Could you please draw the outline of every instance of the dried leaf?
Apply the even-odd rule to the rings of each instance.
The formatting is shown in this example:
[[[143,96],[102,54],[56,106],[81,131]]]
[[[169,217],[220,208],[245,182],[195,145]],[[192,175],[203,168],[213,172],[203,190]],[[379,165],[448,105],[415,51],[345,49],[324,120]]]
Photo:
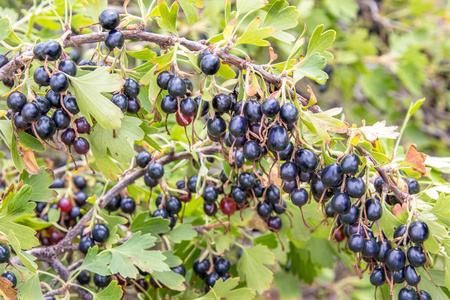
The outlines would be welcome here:
[[[425,176],[429,173],[430,169],[425,167],[426,154],[417,151],[417,146],[413,144],[409,146],[409,148],[403,161],[400,165],[400,168],[407,173],[412,176],[418,177]]]
[[[21,155],[22,160],[24,163],[29,174],[36,175],[40,173],[40,169],[36,161],[36,159],[34,153],[31,149],[25,149],[21,146],[19,144],[18,150],[20,157]]]
[[[0,293],[3,297],[4,299],[9,300],[16,300],[17,298],[17,292],[13,287],[13,286],[12,282],[5,278],[0,276]]]
[[[395,126],[392,126],[386,127],[386,121],[385,120],[376,123],[372,126],[365,126],[365,122],[363,121],[364,126],[356,130],[360,131],[365,137],[368,141],[373,142],[380,138],[396,139],[399,135],[399,133],[395,130],[399,127]]]

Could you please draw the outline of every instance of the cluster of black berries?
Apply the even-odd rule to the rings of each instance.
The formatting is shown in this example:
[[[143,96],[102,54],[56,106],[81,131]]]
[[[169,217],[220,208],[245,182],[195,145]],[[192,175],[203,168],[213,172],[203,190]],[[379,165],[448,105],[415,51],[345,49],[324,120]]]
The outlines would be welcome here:
[[[212,260],[206,259],[206,258],[202,260],[198,259],[194,261],[193,268],[194,271],[199,277],[203,279],[206,285],[206,292],[212,287],[214,286],[217,281],[221,278],[225,282],[230,276],[228,272],[230,271],[231,265],[230,261],[224,257],[219,258],[212,254]],[[211,268],[211,261],[213,264],[213,268]]]
[[[0,243],[0,264],[6,263],[10,263],[11,252],[9,246],[6,245],[2,243]],[[8,280],[12,283],[12,287],[14,288],[15,287],[17,283],[17,279],[15,275],[15,274],[10,271],[6,271],[4,268],[5,272],[6,273],[1,274],[2,277]]]
[[[124,37],[121,31],[116,29],[120,23],[120,16],[115,10],[109,9],[102,12],[99,16],[99,22],[103,29],[108,31],[107,35],[105,39],[105,45],[111,52],[116,48],[122,48],[124,44]]]

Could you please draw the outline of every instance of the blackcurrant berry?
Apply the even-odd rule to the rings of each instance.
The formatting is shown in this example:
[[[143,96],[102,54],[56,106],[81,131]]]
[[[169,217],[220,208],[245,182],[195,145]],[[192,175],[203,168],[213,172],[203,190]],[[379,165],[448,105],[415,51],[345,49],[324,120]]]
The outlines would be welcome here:
[[[200,114],[202,117],[206,115],[209,111],[209,109],[210,105],[208,101],[203,101],[202,103],[201,96],[199,96],[194,99],[196,101],[198,109],[199,107],[199,110],[201,106],[201,112]]]
[[[430,294],[423,290],[420,290],[420,292],[421,300],[432,300],[432,298]]]
[[[206,259],[205,259],[201,261],[198,259],[194,261],[193,265],[193,269],[196,274],[200,276],[205,275],[209,270],[211,266],[210,261]]]
[[[389,250],[386,254],[385,259],[385,264],[387,268],[393,271],[398,271],[404,268],[405,266],[406,258],[405,253],[400,249],[396,249],[394,248]]]
[[[250,173],[245,172],[240,175],[238,180],[241,188],[245,190],[250,189],[252,188],[255,183],[255,176]]]
[[[51,107],[50,103],[45,97],[41,96],[36,96],[36,102],[35,102],[38,106],[40,110],[41,115],[47,114]]]
[[[118,210],[119,209],[122,198],[121,199],[120,195],[115,195],[111,200],[105,207],[106,210],[110,212],[113,212]]]
[[[240,137],[244,136],[247,132],[248,128],[248,124],[246,119],[244,117],[240,116],[235,116],[230,120],[229,127],[229,132],[235,137]]]
[[[53,91],[58,93],[63,92],[67,90],[69,86],[69,81],[67,77],[64,73],[55,73],[50,79],[50,86]]]
[[[421,277],[412,265],[407,265],[404,270],[405,278],[406,281],[409,286],[416,286],[420,283],[421,279]]]
[[[341,164],[342,169],[344,174],[354,175],[358,172],[359,166],[361,163],[361,161],[359,157],[355,154],[349,154],[342,159]]]
[[[127,198],[123,198],[120,203],[120,207],[123,213],[129,213],[129,214],[133,213],[136,207],[136,203],[134,199],[130,197],[125,197]]]
[[[75,201],[78,207],[79,205],[80,207],[85,205],[88,198],[88,197],[85,192],[79,191],[75,193]]]
[[[378,177],[375,179],[374,186],[377,192],[381,195],[384,184],[384,181],[382,177]]]
[[[97,274],[95,274],[93,280],[95,285],[100,288],[104,288],[104,287],[108,286],[111,281],[111,277],[110,275],[104,276]]]
[[[220,209],[222,212],[224,214],[228,216],[233,215],[236,210],[236,203],[230,198],[226,198],[226,197],[222,199],[220,203]]]
[[[393,237],[395,242],[398,243],[400,242],[400,238],[402,238],[402,240],[401,245],[408,244],[409,242],[409,238],[407,234],[405,238],[405,235],[407,231],[407,227],[404,225],[400,225],[399,227],[395,229]]]
[[[288,161],[286,161],[281,165],[280,172],[280,176],[282,180],[291,181],[295,180],[297,178],[298,172],[298,168],[296,164],[292,162]]]
[[[268,117],[271,118],[275,117],[279,112],[280,110],[280,105],[277,99],[273,98],[274,97],[270,97],[265,100],[265,101],[261,106],[262,113]]]
[[[365,193],[366,191],[366,187],[365,183],[362,178],[357,177],[353,177],[351,178],[347,178],[345,184],[346,191],[350,197],[354,198],[358,198],[362,197]]]
[[[173,74],[167,71],[165,71],[160,73],[159,73],[157,77],[157,84],[161,89],[165,90],[167,89],[168,83],[174,76]]]
[[[410,287],[403,287],[399,292],[398,296],[398,300],[418,300],[419,298],[419,297],[416,291]]]
[[[261,148],[259,144],[259,143],[249,140],[251,141],[246,141],[243,147],[243,154],[246,160],[254,161],[260,158],[261,156]],[[237,142],[234,143],[235,147],[239,147],[239,144],[241,143],[236,143]]]
[[[244,106],[243,111],[245,117],[248,121],[253,123],[261,121],[262,116],[262,112],[261,105],[260,103],[256,101],[251,100],[246,102]]]
[[[173,77],[168,83],[167,89],[170,96],[175,97],[181,97],[185,95],[187,90],[185,81],[182,78],[178,77]]]
[[[167,201],[165,205],[167,212],[172,215],[178,214],[181,211],[182,207],[181,201],[176,197],[172,196]]]
[[[322,199],[322,201],[326,201],[332,197],[333,195],[332,191],[328,189],[326,187],[318,176],[314,176],[312,180],[311,181],[311,191],[315,199],[320,200],[318,199]]]
[[[139,167],[143,168],[147,166],[150,162],[152,158],[151,154],[150,153],[146,151],[141,151],[136,157],[136,163]]]
[[[102,12],[99,16],[99,21],[102,28],[108,30],[112,30],[116,28],[119,24],[120,23],[120,19],[119,15],[116,11],[111,9],[107,9]]]
[[[392,282],[396,284],[399,284],[405,282],[404,269],[402,269],[398,271],[394,271],[388,270],[388,277],[390,281],[392,277]]]
[[[221,65],[220,58],[217,56],[213,54],[209,54],[209,55],[204,56],[200,63],[200,68],[202,72],[206,75],[212,75],[216,74],[219,70]]]
[[[55,124],[57,129],[65,129],[69,127],[71,119],[69,115],[66,111],[62,109],[58,109],[53,113],[52,118]]]
[[[72,203],[69,198],[62,197],[58,202],[58,207],[61,211],[66,212],[70,212],[72,208]]]
[[[391,249],[391,245],[388,240],[384,240],[384,244],[381,240],[377,242],[379,250],[375,258],[378,262],[384,262],[385,260],[386,253]]]
[[[44,66],[40,66],[34,71],[33,78],[36,84],[37,84],[40,86],[49,86],[50,84],[50,77],[46,70]],[[49,69],[50,72],[53,72],[51,71],[53,70]]]
[[[138,102],[137,98],[129,98],[128,101],[127,113],[132,114],[137,114],[141,108],[139,101]]]
[[[243,154],[242,151],[239,150],[235,151],[237,150],[233,151],[232,156],[233,161],[230,165],[234,168],[240,168],[244,165],[245,159]]]
[[[140,87],[139,83],[136,79],[129,77],[131,78],[126,79],[125,83],[123,87],[124,93],[127,97],[132,98],[136,97],[139,95],[140,91]]]
[[[294,104],[290,103],[286,103],[280,108],[280,112],[279,113],[282,121],[286,124],[293,124],[297,121],[299,114],[299,113],[297,109]]]
[[[79,249],[82,253],[87,254],[89,249],[90,248],[94,246],[95,246],[95,241],[91,238],[87,236],[83,236],[80,240],[79,245]]]
[[[206,49],[200,52],[197,58],[197,65],[200,67],[201,62],[204,57],[208,55],[211,55],[212,53],[210,49],[208,48],[206,48]]]
[[[177,112],[178,108],[178,102],[176,98],[169,95],[167,95],[162,99],[161,104],[161,108],[163,112],[167,114],[171,114]]]
[[[101,243],[105,242],[108,239],[109,235],[109,230],[107,226],[103,224],[96,224],[93,229],[92,232],[92,237],[94,240],[95,241]]]
[[[343,176],[344,176],[341,166],[337,163],[332,163],[328,165],[322,170],[321,177],[321,179],[325,186],[332,188],[332,187],[336,187],[340,186],[343,180]]]
[[[331,202],[331,206],[334,211],[338,214],[345,214],[349,212],[352,204],[349,196],[345,193],[338,193],[332,198]]]
[[[197,175],[195,175],[191,176],[188,180],[187,184],[187,188],[193,193],[197,192],[196,191],[196,189],[198,177]]]
[[[74,140],[75,142],[76,135],[75,130],[72,128],[67,128],[61,135],[61,139],[64,144],[68,146],[73,145]]]
[[[292,192],[291,196],[291,200],[293,204],[300,207],[305,205],[308,201],[309,197],[308,192],[303,188],[299,188],[301,189],[296,189]]]
[[[61,108],[61,94],[52,90],[49,90],[45,96],[47,100],[48,100],[52,107],[57,108]]]
[[[84,177],[80,176],[77,176],[73,178],[73,181],[76,187],[81,190],[85,188],[86,188],[87,184],[87,183]]]
[[[362,251],[361,252],[363,256],[367,258],[371,258],[375,257],[378,253],[379,252],[379,248],[375,238],[369,238],[364,240],[364,246]]]
[[[192,117],[196,116],[197,112],[198,109],[197,104],[192,98],[186,98],[180,101],[180,110],[183,116],[188,117]]]
[[[408,248],[407,253],[408,262],[413,266],[416,267],[420,267],[424,266],[427,261],[426,256],[427,255],[423,252],[423,248],[420,246],[413,246]]]
[[[75,62],[71,59],[63,59],[59,64],[59,71],[60,71],[70,76],[75,77],[77,73],[77,66]]]
[[[277,186],[273,185],[271,185],[266,188],[266,199],[271,203],[277,203],[279,202],[281,198],[281,194],[280,190]]]
[[[65,96],[64,95],[63,102],[64,106],[67,111],[73,115],[79,114],[80,110],[76,99],[73,95],[69,94]]]
[[[414,194],[418,194],[420,191],[420,186],[416,179],[412,178],[409,178],[407,179],[408,193],[412,195]]]
[[[352,234],[348,240],[348,248],[353,252],[357,253],[362,251],[364,247],[364,237],[360,234]]]
[[[115,30],[111,30],[106,36],[105,41],[105,46],[111,51],[115,49],[116,48],[122,48],[124,44],[124,36],[122,32],[114,29]]]
[[[226,121],[225,123],[224,119],[219,116],[215,116],[215,118],[213,119],[209,119],[207,123],[207,127],[208,131],[209,134],[214,137],[218,137],[224,134],[227,128]]]
[[[283,150],[276,153],[273,153],[276,158],[279,158],[280,161],[284,161],[289,160],[291,159],[294,148],[294,147],[292,143],[293,142],[289,142],[288,146]]]
[[[36,44],[33,49],[33,54],[37,60],[44,61],[45,59],[45,57],[43,51],[46,43],[44,42],[40,42]]]
[[[9,60],[5,55],[1,54],[0,55],[0,68],[7,64],[9,61]]]
[[[5,263],[9,261],[10,257],[10,250],[8,246],[4,244],[0,244],[0,263]]]
[[[385,284],[386,280],[384,269],[380,267],[376,267],[370,276],[370,281],[372,285],[377,286],[381,286]]]
[[[41,139],[43,140],[47,140],[49,139],[55,134],[56,130],[56,125],[54,121],[49,117],[45,115],[44,115],[39,118],[35,124],[35,128],[36,132]]]
[[[214,263],[214,268],[217,273],[221,276],[222,276],[229,272],[231,265],[229,260],[223,257],[219,259]]]
[[[76,278],[78,282],[82,285],[88,284],[90,282],[91,278],[91,277],[88,271],[84,270],[82,270],[78,275]]]
[[[60,58],[62,52],[62,48],[60,44],[58,42],[54,41],[49,41],[45,43],[42,53],[45,58],[49,61],[54,61]]]
[[[265,201],[262,201],[258,203],[257,208],[257,212],[260,217],[265,218],[269,217],[271,214],[273,210],[273,208],[271,204],[269,202]]]
[[[411,223],[408,229],[408,235],[411,241],[417,244],[421,244],[427,240],[429,236],[429,231],[428,227],[426,223],[422,221],[416,221],[412,223]]]
[[[309,172],[311,173],[302,172],[304,171],[299,171],[299,175],[298,175],[300,182],[308,182],[312,179],[313,175],[313,173]]]
[[[232,103],[231,99],[228,95],[222,94],[217,94],[212,100],[212,105],[214,109],[218,114],[222,114],[227,112],[231,109]]]
[[[235,187],[232,191],[232,198],[235,203],[240,204],[244,204],[247,199],[247,195],[245,190],[239,187]]]
[[[204,211],[207,216],[215,216],[218,210],[218,207],[216,203],[210,204],[205,202],[203,205],[203,207]]]
[[[114,94],[111,99],[112,102],[121,109],[122,112],[126,112],[128,107],[128,100],[126,96],[122,94]]]
[[[217,201],[219,195],[217,190],[214,186],[210,185],[209,185],[205,187],[202,197],[206,203],[211,204],[215,203],[215,201]]]
[[[295,152],[295,160],[298,166],[302,172],[308,172],[306,173],[312,172],[316,169],[318,164],[318,160],[314,152],[308,149],[302,149]]]
[[[281,230],[282,225],[282,221],[280,217],[276,216],[273,216],[268,218],[267,222],[269,229],[270,230],[274,232],[279,232],[277,231]]]
[[[17,91],[10,94],[7,99],[7,107],[14,111],[20,111],[25,104],[27,103],[27,99],[25,95],[22,93]]]
[[[17,279],[15,275],[13,275],[15,274],[9,271],[8,271],[5,273],[1,274],[2,277],[8,280],[12,283],[12,287],[14,288],[15,287],[17,283]]]
[[[288,136],[288,134],[285,128],[277,125],[272,127],[269,131],[267,139],[267,144],[268,148],[272,151],[281,151],[285,149],[288,145],[289,141]]]
[[[76,126],[76,129],[79,134],[82,134],[89,133],[91,128],[90,124],[89,124],[84,116],[75,120],[74,122]]]
[[[156,180],[162,178],[164,175],[164,169],[162,165],[158,162],[153,162],[148,165],[148,174],[151,178]]]
[[[337,215],[336,214],[331,207],[331,202],[329,202],[326,204],[325,211],[327,218],[333,218]],[[347,225],[344,226],[344,231],[347,237],[351,237],[350,236],[345,230],[348,229],[349,226]],[[346,223],[345,223],[341,220],[341,222],[345,224],[348,224]],[[339,215],[340,219],[341,219],[341,215],[340,217]],[[348,212],[351,213],[351,212],[352,211]]]
[[[74,141],[73,146],[74,144],[74,149],[77,154],[84,155],[88,152],[90,148],[90,144],[89,143],[85,138],[81,137],[80,137]]]
[[[371,221],[376,221],[380,219],[382,215],[382,208],[381,204],[377,199],[373,198],[370,198],[366,200],[365,205],[365,214],[368,220]]]
[[[21,111],[21,115],[24,121],[30,123],[35,121],[40,117],[41,113],[39,106],[34,102],[30,102],[32,103],[27,103],[22,107]]]
[[[160,209],[156,209],[152,215],[152,217],[156,218],[160,218],[167,219],[169,215],[166,209],[164,209],[158,208]]]
[[[339,215],[339,221],[340,219],[342,223],[350,225],[354,224],[358,221],[360,212],[358,208],[354,205],[353,204],[348,213]],[[331,201],[330,203],[330,207],[332,210],[331,205]]]

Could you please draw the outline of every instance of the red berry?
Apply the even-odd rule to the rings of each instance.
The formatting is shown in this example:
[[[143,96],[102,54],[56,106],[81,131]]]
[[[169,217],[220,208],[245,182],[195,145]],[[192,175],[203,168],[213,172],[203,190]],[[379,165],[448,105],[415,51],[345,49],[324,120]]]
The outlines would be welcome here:
[[[178,193],[178,197],[181,201],[186,203],[191,201],[191,197],[192,197],[190,190],[186,188],[181,189],[186,193]]]
[[[64,237],[62,233],[57,231],[53,231],[50,236],[50,240],[51,244],[56,244]]]
[[[224,214],[229,216],[233,214],[236,210],[236,203],[230,198],[223,198],[220,203],[220,209]]]
[[[58,207],[62,210],[60,211],[66,212],[70,212],[72,208],[72,204],[70,200],[70,199],[63,197],[58,202]]]
[[[342,242],[345,238],[344,230],[341,227],[340,229],[334,232],[334,240],[337,242]]]
[[[176,116],[176,120],[179,126],[185,127],[192,123],[192,118],[190,117],[183,116],[179,113],[177,111]]]

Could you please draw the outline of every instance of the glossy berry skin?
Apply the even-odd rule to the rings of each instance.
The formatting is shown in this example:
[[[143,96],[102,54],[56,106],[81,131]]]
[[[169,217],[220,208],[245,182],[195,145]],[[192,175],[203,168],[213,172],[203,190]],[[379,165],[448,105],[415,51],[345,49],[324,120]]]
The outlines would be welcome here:
[[[170,96],[175,97],[181,97],[185,95],[187,89],[185,81],[182,78],[178,77],[174,77],[168,82],[168,86],[167,89]]]
[[[136,207],[136,203],[134,199],[130,197],[125,197],[127,198],[123,198],[120,203],[120,207],[123,213],[127,213],[130,214],[134,212]]]
[[[52,90],[49,90],[45,96],[47,100],[48,100],[52,107],[57,108],[61,108],[61,94]]]
[[[288,161],[282,164],[280,170],[280,176],[282,180],[291,181],[295,180],[298,174],[298,169],[296,164],[292,162]]]
[[[420,283],[421,279],[421,277],[417,272],[413,266],[409,265],[407,265],[404,270],[405,278],[406,281],[408,285],[412,286],[416,286]]]
[[[226,123],[223,118],[222,118],[219,116],[215,116],[215,118],[214,119],[210,119],[208,120],[207,125],[208,132],[211,136],[215,137],[219,137],[225,133],[227,127]]]
[[[209,287],[213,287],[215,285],[216,281],[220,279],[220,277],[218,273],[214,271],[207,275],[206,274],[205,280],[205,284]]]
[[[421,300],[432,300],[432,298],[430,294],[423,290],[420,290],[420,296],[422,297]]]
[[[370,198],[366,200],[365,205],[365,214],[368,220],[371,221],[376,221],[380,219],[382,215],[382,208],[381,204],[377,199],[373,198]]]
[[[23,106],[27,103],[27,99],[25,95],[22,93],[17,91],[10,94],[7,99],[7,105],[11,110],[16,111],[16,112],[21,110]]]
[[[205,187],[205,188],[202,196],[205,202],[205,203],[212,204],[216,202],[218,198],[218,194],[219,195],[217,190],[214,186],[210,185],[209,185]]]
[[[57,110],[53,113],[52,118],[55,124],[57,129],[65,129],[69,127],[70,123],[70,117],[66,111],[62,109],[58,109],[60,110]]]
[[[198,177],[198,175],[194,175],[190,177],[187,182],[187,188],[188,188],[190,192],[194,193],[196,192],[196,188]]]
[[[129,98],[128,101],[127,113],[132,114],[137,114],[141,108],[138,100],[136,99],[138,98]]]
[[[55,73],[50,79],[50,86],[53,91],[58,93],[63,92],[67,90],[69,86],[69,81],[67,77],[64,73]]]
[[[89,143],[85,138],[81,137],[80,137],[74,141],[74,149],[77,154],[84,155],[89,151],[90,147]]]
[[[84,192],[80,191],[78,191],[75,195],[75,199],[74,199],[77,205],[78,206],[80,207],[85,205],[86,204],[87,196]]]
[[[69,94],[69,95],[64,96],[63,101],[64,107],[70,114],[74,115],[78,114],[80,110],[78,106],[76,98],[72,95]]]
[[[287,147],[283,150],[276,153],[272,153],[274,154],[274,157],[279,158],[280,161],[284,161],[289,160],[291,159],[294,148],[294,147],[292,143],[293,142],[289,142]]]
[[[173,74],[167,71],[164,71],[157,75],[157,84],[161,89],[166,90],[168,86],[168,82],[175,76]]]
[[[229,260],[223,257],[219,259],[214,263],[214,268],[217,273],[221,276],[222,276],[229,272],[231,265]]]
[[[220,203],[220,209],[222,212],[224,214],[228,216],[233,215],[236,210],[236,203],[230,198],[226,198],[226,197],[222,199]]]
[[[260,217],[265,218],[269,217],[271,214],[273,210],[273,208],[271,204],[266,201],[262,201],[257,204],[257,212]]]
[[[165,205],[167,212],[172,215],[178,214],[181,211],[182,207],[181,201],[176,197],[172,196],[167,201]]]
[[[205,259],[201,261],[198,259],[194,261],[193,265],[193,269],[196,274],[200,276],[205,275],[207,275],[206,274],[210,268],[211,265],[209,260],[207,259]]]
[[[353,204],[348,213],[339,215],[339,221],[340,219],[342,223],[350,225],[354,224],[358,221],[360,210],[354,205]],[[330,209],[331,207],[331,201],[330,203]]]
[[[164,170],[163,166],[160,163],[156,162],[152,162],[154,163],[150,163],[148,167],[148,175],[153,179],[157,179],[155,180],[162,178],[164,175]]]
[[[50,78],[44,67],[45,66],[41,66],[37,68],[36,68],[33,75],[33,78],[36,84],[37,84],[40,86],[49,86],[50,84]],[[50,68],[49,70],[51,72],[52,72]]]
[[[82,253],[87,254],[89,249],[90,248],[94,246],[95,246],[95,241],[91,238],[87,236],[85,236],[81,238],[79,244],[79,249]]]
[[[68,198],[62,197],[58,202],[58,208],[62,210],[60,211],[66,212],[70,212],[72,208],[72,204],[70,200]]]
[[[105,39],[105,46],[111,51],[115,49],[116,48],[122,48],[124,44],[124,37],[122,32],[114,29],[115,30],[111,30],[107,35]]]
[[[5,55],[1,54],[0,55],[0,68],[7,64],[9,61],[7,57]]]
[[[412,223],[411,224],[408,229],[408,235],[411,241],[417,244],[421,244],[427,240],[429,236],[429,231],[428,227],[426,223],[422,221],[416,221]]]
[[[82,285],[88,284],[90,282],[91,278],[90,274],[86,270],[82,270],[76,278],[78,282]]]
[[[271,185],[266,188],[266,199],[271,203],[277,203],[279,202],[281,198],[281,194],[280,190],[277,186],[273,185]]]
[[[342,169],[344,174],[352,175],[356,175],[357,171],[358,173],[359,166],[361,163],[360,157],[355,154],[349,154],[342,159],[341,164]]]
[[[14,288],[15,287],[17,283],[17,279],[15,275],[13,275],[15,274],[9,271],[8,271],[5,273],[1,274],[2,277],[8,280],[12,283],[12,287]]]
[[[96,224],[93,229],[92,232],[92,237],[94,240],[95,241],[101,243],[105,242],[108,239],[109,235],[109,230],[107,226],[103,224]]]
[[[72,206],[71,212],[70,210],[69,216],[71,220],[77,220],[77,219],[82,217],[82,214],[80,208],[81,207],[75,206],[73,208]]]
[[[178,102],[176,98],[169,95],[167,95],[162,99],[161,104],[161,110],[167,114],[172,114],[178,111]]]
[[[416,267],[420,267],[424,266],[427,261],[426,259],[426,255],[423,251],[422,247],[418,246],[413,246],[408,248],[407,253],[408,262],[413,266]]]
[[[362,178],[354,177],[350,178],[347,178],[345,184],[346,191],[350,197],[355,198],[359,198],[363,196],[365,194],[366,190],[366,186]]]
[[[218,114],[222,114],[227,112],[230,111],[232,104],[232,102],[230,96],[225,94],[217,94],[212,100],[212,105],[214,109]]]
[[[186,269],[184,265],[181,265],[171,268],[172,271],[184,277],[186,274]]]
[[[130,98],[133,98],[138,96],[140,92],[140,87],[139,83],[136,79],[129,77],[131,78],[126,79],[123,89],[126,96]]]
[[[117,11],[111,9],[107,9],[102,12],[99,16],[99,21],[102,28],[108,30],[112,30],[116,28],[119,25],[120,21],[120,17]]]
[[[228,128],[230,133],[231,134],[235,137],[240,137],[245,136],[248,130],[248,123],[246,119],[244,117],[240,116],[234,116],[230,121]]]
[[[121,111],[125,113],[127,111],[128,105],[128,101],[127,97],[123,94],[114,94],[111,99],[111,100],[116,106],[120,108]]]
[[[210,204],[205,202],[203,205],[203,207],[204,211],[207,216],[215,216],[218,210],[218,207],[216,203]]]
[[[212,75],[216,74],[219,70],[221,65],[220,58],[213,54],[208,55],[204,56],[200,63],[200,68],[202,72],[206,75]]]
[[[321,179],[325,186],[332,188],[332,187],[336,187],[340,186],[343,180],[343,174],[344,176],[341,166],[337,163],[332,163],[328,165],[322,170],[321,177]]]
[[[405,238],[405,235],[407,231],[407,230],[406,226],[402,224],[394,231],[394,233],[393,237],[395,242],[397,243],[401,240],[398,238],[402,237],[404,239],[401,241],[401,245],[405,245],[409,243],[410,240],[407,234]]]
[[[402,269],[398,271],[394,271],[388,270],[388,277],[390,281],[392,277],[392,282],[396,284],[399,284],[404,282],[405,280],[404,273],[404,269]]]
[[[250,122],[255,123],[261,121],[262,115],[261,105],[260,103],[256,101],[250,100],[245,103],[243,110],[244,115],[246,119]]]
[[[301,189],[296,189],[292,192],[291,196],[291,200],[294,205],[301,207],[305,205],[308,201],[309,197],[308,192],[303,188],[299,188]]]
[[[389,241],[385,240],[383,245],[382,241],[380,241],[377,242],[379,250],[375,258],[378,262],[384,262],[385,260],[386,253],[391,249],[391,245]]]
[[[97,287],[102,288],[107,287],[111,281],[111,277],[110,275],[104,276],[98,275],[100,274],[95,274],[93,279],[94,283]]]
[[[311,191],[314,197],[318,202],[322,197],[322,201],[326,201],[332,197],[333,195],[332,191],[328,190],[318,176],[314,176],[312,180],[311,181]]]
[[[375,257],[378,253],[379,252],[379,248],[375,238],[368,238],[370,239],[365,239],[364,244],[363,250],[361,252],[363,256],[367,258],[371,258]]]
[[[112,198],[110,202],[105,206],[105,209],[110,212],[113,212],[118,210],[119,209],[122,198],[121,199],[120,195],[116,195],[116,196]]]
[[[229,164],[234,168],[234,167],[241,168],[244,164],[245,159],[242,152],[243,151],[238,150],[237,151],[233,151],[232,157],[233,159],[233,163]]]
[[[72,128],[67,128],[61,135],[61,139],[64,144],[68,146],[74,145],[73,144],[74,142],[76,137],[76,133],[74,129]]]
[[[211,50],[208,48],[206,48],[206,49],[199,53],[199,55],[197,57],[197,63],[200,68],[200,66],[201,62],[205,56],[210,55],[212,54]]]
[[[77,72],[77,66],[75,62],[73,60],[69,59],[63,59],[59,64],[59,71],[60,71],[68,75],[73,77],[76,76]]]
[[[403,287],[399,292],[398,296],[398,300],[418,300],[419,298],[419,297],[416,291],[410,287]]]
[[[331,206],[334,212],[338,214],[345,214],[349,212],[352,204],[349,196],[345,193],[338,193],[332,198],[331,202]]]
[[[62,47],[61,46],[58,42],[54,41],[48,41],[50,42],[46,42],[43,48],[43,56],[49,61],[54,61],[58,59],[61,55],[62,51]]]
[[[281,229],[282,225],[282,219],[277,216],[271,216],[273,217],[269,217],[269,220],[268,218],[267,223],[270,231],[277,232]]]
[[[56,125],[54,121],[49,117],[45,115],[39,118],[35,124],[35,128],[38,135],[42,140],[46,140],[49,139],[55,134],[56,130]]]
[[[74,121],[76,128],[77,132],[80,134],[82,134],[89,133],[91,128],[90,124],[87,121],[84,116],[79,118],[78,118]]]
[[[238,187],[235,187],[232,192],[232,198],[235,203],[240,204],[245,203],[246,199],[247,201],[247,196],[245,190],[242,189]]]
[[[47,114],[51,107],[51,106],[49,101],[44,97],[40,96],[36,96],[36,102],[35,102],[38,106],[40,110],[41,115]]]
[[[370,283],[375,286],[381,286],[385,284],[386,280],[384,269],[379,267],[376,267],[370,276]]]
[[[210,106],[208,101],[203,101],[203,103],[202,104],[201,96],[199,96],[194,99],[196,101],[198,109],[200,109],[201,106],[201,110],[200,114],[202,117],[206,115],[208,113],[209,109]]]
[[[318,164],[318,160],[314,152],[308,149],[302,149],[295,152],[295,161],[302,172],[304,172],[308,173],[312,172],[316,169]]]
[[[49,188],[54,188],[52,189],[60,188],[64,188],[65,186],[65,182],[60,178],[55,178],[53,183],[52,184]]]
[[[245,158],[246,159],[250,161],[254,161],[260,158],[261,156],[261,148],[259,144],[259,143],[249,140],[251,141],[246,141],[243,147],[243,154]],[[234,143],[235,147],[239,147],[238,146],[236,142]]]
[[[33,49],[33,54],[35,58],[41,61],[44,61],[45,59],[45,57],[43,53],[43,50],[46,43],[44,42],[40,42],[36,44]]]
[[[378,177],[375,179],[374,186],[377,192],[381,195],[384,184],[384,181],[382,177]]]
[[[393,271],[398,271],[404,268],[405,266],[406,258],[405,254],[401,249],[397,249],[393,248],[386,253],[385,262],[387,268]]]
[[[268,117],[271,118],[275,117],[279,112],[280,110],[280,105],[278,100],[272,97],[270,97],[265,100],[265,101],[261,106],[262,113]]]
[[[35,121],[41,116],[41,112],[39,106],[34,102],[30,102],[32,103],[27,103],[23,106],[21,111],[21,115],[24,121],[30,123]]]
[[[286,212],[286,207],[287,207],[285,202],[282,200],[281,199],[281,204],[275,203],[273,205],[273,209],[276,214],[284,214],[282,213]]]
[[[144,181],[145,185],[151,188],[155,187],[159,184],[159,180],[151,178],[148,174],[148,173],[144,175]]]
[[[272,151],[280,151],[285,150],[289,143],[288,134],[285,128],[281,126],[277,125],[269,129],[269,133],[267,139],[267,144],[268,148]]]
[[[168,212],[166,211],[168,210],[162,209],[161,208],[156,210],[155,210],[153,214],[152,213],[152,217],[156,218],[160,218],[167,219],[169,216]]]
[[[285,103],[281,108],[279,113],[282,121],[286,124],[292,124],[296,122],[298,118],[299,114],[297,109],[294,104],[290,103]]]
[[[150,162],[152,158],[151,154],[150,153],[146,151],[141,151],[136,157],[136,163],[139,167],[143,168],[147,166]]]
[[[238,179],[240,187],[245,190],[251,189],[255,183],[255,177],[251,174],[246,172],[239,175],[239,179]]]
[[[416,179],[412,178],[409,178],[407,179],[408,193],[412,195],[414,194],[418,194],[420,191],[420,186]]]
[[[357,253],[362,251],[364,247],[364,237],[360,234],[352,234],[348,240],[348,248],[353,252]]]
[[[198,109],[197,104],[192,98],[184,98],[180,103],[180,110],[184,117],[195,117]]]
[[[327,216],[327,218],[333,218],[337,215],[336,214],[332,209],[331,206],[331,202],[326,203],[325,212]],[[348,227],[348,225],[345,225],[344,228],[344,233],[346,233],[346,237],[350,237],[350,235],[345,231]],[[345,223],[341,220],[342,223],[346,224],[348,223]],[[339,216],[339,219],[341,219],[341,216]]]
[[[4,244],[0,244],[0,263],[5,263],[9,261],[10,257],[10,250],[8,246]]]

